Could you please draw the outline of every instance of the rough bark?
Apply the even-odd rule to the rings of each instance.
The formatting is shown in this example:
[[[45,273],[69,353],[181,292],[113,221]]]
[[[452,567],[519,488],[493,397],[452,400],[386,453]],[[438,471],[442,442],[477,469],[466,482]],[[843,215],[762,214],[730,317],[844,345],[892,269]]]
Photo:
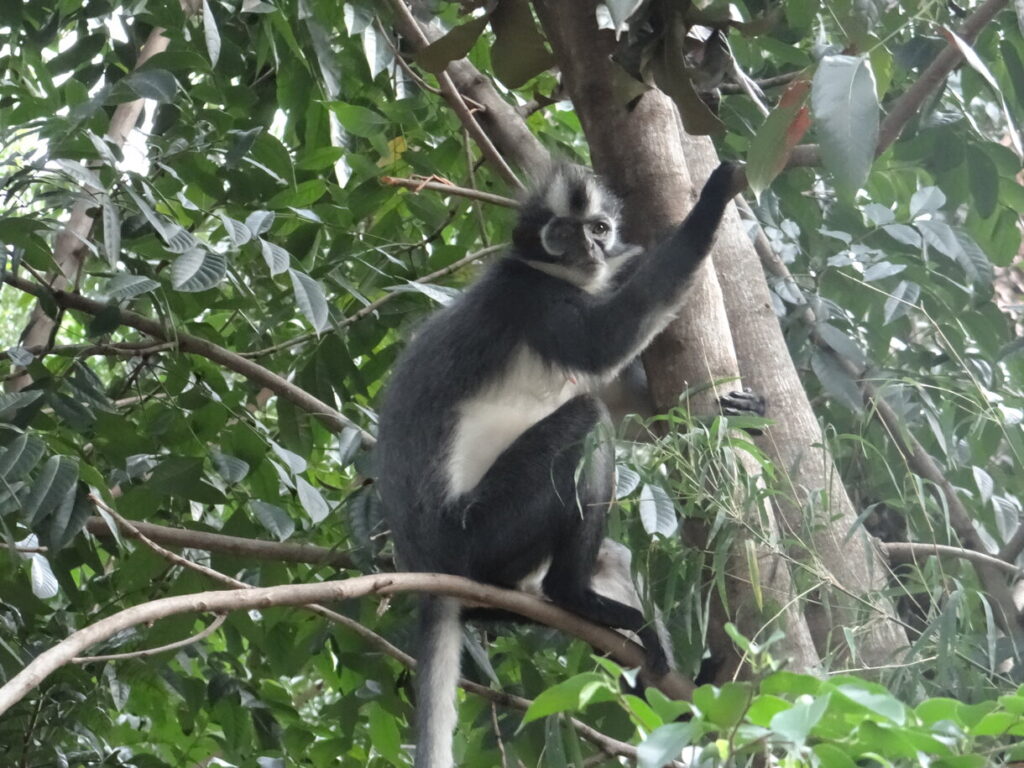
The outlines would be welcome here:
[[[809,402],[772,309],[768,288],[753,244],[739,219],[729,218],[721,229],[715,263],[743,380],[768,399],[775,423],[757,443],[772,459],[789,490],[775,498],[788,535],[797,543],[791,550],[806,563],[810,577],[819,582],[819,597],[827,601],[829,613],[810,627],[822,654],[834,649],[843,636],[831,637],[840,627],[853,631],[857,639],[856,661],[871,667],[894,663],[907,642],[905,634],[894,620],[892,604],[879,593],[885,586],[887,567],[861,525],[857,525],[857,515],[825,444],[821,428]],[[692,136],[686,140],[692,164],[706,174],[718,160],[709,138]]]
[[[635,242],[654,244],[665,231],[677,226],[696,199],[700,187],[691,182],[686,155],[677,130],[678,115],[672,102],[656,91],[645,94],[631,111],[620,103],[612,89],[611,35],[597,30],[593,0],[549,1],[538,4],[543,22],[561,68],[565,88],[571,96],[589,142],[594,167],[609,181],[625,202],[627,236]],[[724,378],[735,379],[739,370],[732,347],[721,293],[713,270],[708,265],[700,271],[681,316],[644,354],[645,365],[656,408],[664,410],[676,405],[680,394],[688,384],[703,384]],[[729,612],[744,633],[755,634],[773,619],[786,628],[786,638],[777,652],[790,658],[795,667],[814,670],[819,664],[808,628],[795,600],[787,564],[772,544],[776,539],[773,512],[767,503],[742,521],[757,532],[758,580],[766,597],[764,611],[758,609],[750,584],[753,576],[740,556],[732,559],[728,591]],[[696,413],[712,413],[717,407],[714,387],[695,395],[690,405]],[[737,453],[749,473],[756,475],[758,470],[748,455]],[[734,210],[730,215],[733,228],[739,224]],[[725,664],[735,667],[735,656]]]

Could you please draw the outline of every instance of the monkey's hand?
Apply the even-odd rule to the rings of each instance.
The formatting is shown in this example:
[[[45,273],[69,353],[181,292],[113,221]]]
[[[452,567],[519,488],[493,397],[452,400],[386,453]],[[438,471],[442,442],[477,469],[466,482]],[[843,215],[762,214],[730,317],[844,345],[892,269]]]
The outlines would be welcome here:
[[[761,395],[756,393],[749,389],[741,391],[733,391],[720,398],[718,402],[722,414],[728,417],[764,417],[766,413],[766,399]],[[757,436],[762,434],[762,429],[757,426],[744,427],[748,433]]]

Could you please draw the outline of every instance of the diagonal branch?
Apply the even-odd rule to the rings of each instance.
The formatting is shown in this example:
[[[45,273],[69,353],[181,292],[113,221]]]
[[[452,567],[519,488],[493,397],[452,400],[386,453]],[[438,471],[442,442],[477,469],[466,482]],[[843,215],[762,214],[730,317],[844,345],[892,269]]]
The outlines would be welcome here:
[[[336,431],[349,428],[358,430],[364,446],[372,446],[376,442],[375,438],[337,410],[266,368],[210,341],[166,327],[162,323],[128,310],[118,309],[118,323],[133,328],[162,341],[174,342],[180,351],[199,355],[219,364],[261,385],[322,421],[329,430]],[[76,294],[58,290],[52,291],[9,273],[4,273],[3,281],[20,290],[38,297],[50,294],[59,307],[85,312],[94,316],[110,310],[110,305]]]
[[[92,502],[114,518],[130,537],[137,538],[161,557],[236,589],[252,589],[251,585],[168,551],[154,542],[141,530],[146,524],[127,520],[97,497],[89,496]],[[355,620],[317,604],[303,606],[330,621],[348,629],[379,650],[409,668],[416,668],[417,661],[381,636]],[[157,653],[182,647],[199,641],[216,631],[226,618],[226,614],[220,614],[207,628],[194,636],[157,648],[128,653],[74,658],[72,663],[82,663],[151,656]],[[608,736],[574,718],[569,718],[570,723],[582,736],[609,756],[623,756],[635,760],[638,752],[633,746]],[[458,684],[465,690],[492,702],[525,712],[532,703],[529,699],[489,688],[461,677]],[[103,524],[106,528],[106,522],[96,517]]]
[[[643,666],[643,649],[614,630],[593,624],[570,612],[525,593],[488,586],[457,576],[421,573],[383,574],[327,582],[234,590],[211,591],[158,599],[120,611],[80,630],[38,656],[0,689],[0,715],[5,712],[43,682],[48,676],[90,647],[128,628],[185,613],[215,613],[346,600],[372,595],[385,597],[406,592],[427,593],[452,597],[514,612],[538,623],[553,627],[579,638],[627,666]],[[656,684],[667,695],[676,699],[689,698],[694,685],[675,673],[669,673]]]
[[[498,174],[513,188],[522,189],[523,185],[509,166],[488,135],[477,121],[462,94],[446,70],[436,74],[442,95]],[[390,5],[394,14],[396,26],[417,51],[429,45],[427,37],[403,0],[390,0]]]
[[[529,172],[534,172],[544,167],[548,160],[548,152],[529,128],[521,113],[498,93],[488,77],[483,74],[466,59],[449,62],[439,79],[444,95],[487,157],[491,159],[485,147],[491,147],[503,165],[505,156],[518,167]],[[434,29],[424,30],[412,15],[403,0],[388,0],[393,12],[395,27],[415,52],[424,48],[436,34]],[[451,103],[454,97],[458,97],[458,103],[467,97],[483,109],[470,114]],[[454,89],[454,93],[444,91],[444,82],[450,82]],[[512,184],[513,188],[521,188],[516,179]],[[480,144],[480,133],[486,141]]]
[[[811,341],[826,351],[847,373],[856,383],[867,405],[889,435],[911,472],[931,483],[932,487],[945,504],[949,521],[965,549],[984,554],[984,547],[974,526],[972,518],[956,490],[937,462],[906,427],[882,394],[863,376],[864,372],[844,357],[838,354],[816,333],[811,333]],[[1024,617],[1017,611],[1012,595],[1002,571],[1004,563],[988,562],[988,558],[969,558],[975,564],[979,579],[993,604],[993,612],[1000,627],[1009,634],[1019,639],[1024,636]],[[775,253],[762,228],[758,225],[754,239],[754,246],[765,272],[790,283],[793,279],[786,265]],[[808,305],[803,311],[803,318],[812,329],[816,321],[815,312]],[[751,220],[756,221],[749,205],[743,204],[744,210]]]
[[[912,117],[917,114],[928,97],[965,58],[960,50],[951,40],[907,90],[889,106],[888,112],[880,127],[876,155],[882,154],[898,137]],[[1008,4],[1008,0],[987,0],[967,17],[956,33],[964,41],[971,44],[979,33]],[[821,161],[819,145],[808,144],[795,147],[787,164],[789,167],[818,165]]]

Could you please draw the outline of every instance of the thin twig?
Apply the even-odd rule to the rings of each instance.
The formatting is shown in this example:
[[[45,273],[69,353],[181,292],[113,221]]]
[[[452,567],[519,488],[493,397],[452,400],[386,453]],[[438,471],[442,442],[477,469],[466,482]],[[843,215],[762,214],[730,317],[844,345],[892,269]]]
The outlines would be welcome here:
[[[116,309],[119,324],[134,328],[158,339],[176,343],[179,350],[200,355],[264,386],[308,413],[320,419],[329,430],[338,431],[348,428],[357,430],[364,446],[369,447],[377,443],[374,437],[336,409],[305,391],[293,383],[253,361],[203,338],[179,332],[173,328],[167,328],[155,320],[124,309]],[[76,294],[63,291],[53,291],[49,294],[58,306],[85,312],[94,316],[112,310],[109,305]],[[47,290],[6,271],[2,281],[37,297],[45,295]]]
[[[142,341],[101,344],[80,344],[56,345],[47,351],[39,346],[28,350],[34,354],[39,355],[44,353],[61,356],[71,356],[81,358],[92,356],[139,357],[155,354],[177,348],[177,344],[173,342],[156,342],[152,340]]]
[[[233,556],[264,560],[328,566],[346,570],[356,568],[355,563],[348,553],[310,544],[300,544],[259,540],[216,533],[171,527],[140,521],[132,521],[132,525],[149,540],[167,546],[194,549],[229,554]],[[95,516],[87,519],[85,527],[92,535],[104,538],[113,538],[114,534],[103,518]]]
[[[966,548],[921,542],[880,542],[879,546],[891,561],[912,562],[923,556],[953,557],[967,560],[973,563],[990,566],[1014,576],[1021,574],[1021,569],[996,556]]]
[[[519,204],[515,199],[466,187],[462,187],[435,181],[384,176],[379,179],[380,183],[390,186],[399,186],[412,189],[418,192],[427,189],[443,193],[447,195],[454,195],[511,208],[518,208]]]
[[[409,282],[420,284],[429,284],[456,271],[469,264],[505,248],[505,245],[495,245],[473,252],[432,273],[415,279]],[[344,328],[374,312],[384,304],[400,295],[400,291],[392,291],[366,305],[356,312],[336,324],[335,329]],[[295,337],[263,349],[242,353],[241,356],[247,358],[257,358],[281,351],[317,338],[317,334],[307,333]]]
[[[118,661],[139,658],[147,658],[165,652],[196,644],[213,634],[227,619],[227,614],[218,614],[210,624],[199,632],[187,638],[161,646],[137,651],[112,654],[74,657],[70,659],[72,663],[83,664],[95,662]]]
[[[763,90],[769,89],[775,87],[787,85],[806,71],[804,70],[795,71],[765,78],[752,80],[753,83]],[[746,87],[738,83],[730,83],[726,82],[719,85],[719,89],[723,94],[732,95],[737,95],[747,93]]]

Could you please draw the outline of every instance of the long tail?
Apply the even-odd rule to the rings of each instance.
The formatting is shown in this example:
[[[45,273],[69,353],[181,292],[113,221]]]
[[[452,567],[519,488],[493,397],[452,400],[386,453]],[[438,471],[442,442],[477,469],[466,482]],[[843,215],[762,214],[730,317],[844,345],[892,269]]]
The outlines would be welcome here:
[[[429,596],[422,599],[421,612],[419,666],[417,686],[417,740],[414,768],[449,768],[453,767],[452,737],[457,721],[456,695],[461,663],[462,637],[461,607],[459,601],[451,598]]]

